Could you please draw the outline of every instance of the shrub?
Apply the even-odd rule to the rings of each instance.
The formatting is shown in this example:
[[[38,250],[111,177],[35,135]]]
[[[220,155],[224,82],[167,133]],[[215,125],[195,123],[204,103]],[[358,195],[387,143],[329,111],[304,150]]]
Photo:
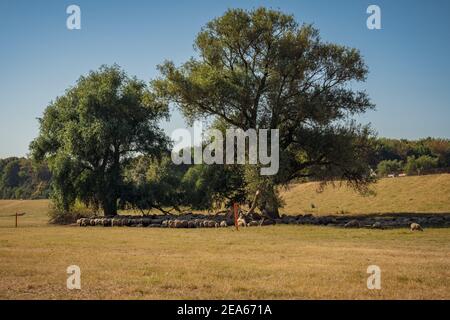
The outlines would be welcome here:
[[[390,174],[397,174],[403,170],[403,162],[399,160],[384,160],[379,163],[377,167],[377,171],[379,175],[384,176]]]
[[[52,205],[49,212],[49,222],[53,224],[60,224],[64,225],[74,223],[80,218],[87,218],[95,216],[96,212],[92,209],[87,207],[77,200],[74,205],[70,211],[63,211],[57,208],[56,206]]]
[[[405,167],[405,171],[409,174],[417,174],[419,175],[425,173],[431,169],[434,168],[438,167],[438,165],[439,159],[426,155],[424,155],[417,158],[413,156],[408,157],[407,163],[406,163]]]

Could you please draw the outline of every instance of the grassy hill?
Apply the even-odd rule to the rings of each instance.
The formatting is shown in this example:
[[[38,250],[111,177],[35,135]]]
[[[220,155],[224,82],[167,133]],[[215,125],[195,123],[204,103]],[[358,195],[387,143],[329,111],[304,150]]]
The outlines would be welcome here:
[[[294,185],[281,192],[286,204],[282,212],[288,214],[310,213],[317,214],[358,214],[399,212],[436,213],[450,212],[450,174],[437,174],[433,175],[387,178],[381,179],[372,188],[376,194],[372,196],[363,196],[345,186],[327,187],[322,193],[317,192],[320,183],[314,182]]]

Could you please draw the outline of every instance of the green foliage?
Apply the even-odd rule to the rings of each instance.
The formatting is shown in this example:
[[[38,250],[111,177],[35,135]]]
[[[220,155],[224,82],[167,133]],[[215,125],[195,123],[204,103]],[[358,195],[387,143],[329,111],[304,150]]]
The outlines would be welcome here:
[[[349,84],[366,80],[367,68],[358,50],[321,41],[318,30],[309,25],[299,25],[291,15],[263,8],[252,10],[230,9],[222,16],[212,20],[201,31],[194,42],[200,58],[193,58],[177,68],[171,61],[160,66],[161,77],[153,82],[153,87],[163,102],[174,102],[188,120],[209,117],[222,120],[231,126],[246,130],[250,128],[280,129],[280,151],[282,159],[281,170],[271,184],[285,183],[300,177],[315,177],[327,180],[343,179],[360,189],[373,180],[370,174],[369,161],[371,155],[372,135],[369,128],[355,125],[351,120],[352,116],[374,108],[365,91],[354,91]]]
[[[165,155],[160,160],[142,156],[133,159],[127,167],[124,174],[125,187],[121,195],[121,207],[137,209],[143,212],[155,208],[165,212],[167,208],[174,208],[178,210],[180,206],[184,204],[184,192],[181,183],[183,175],[187,169],[184,165],[177,166],[173,164],[169,156]]]
[[[171,207],[190,206],[196,209],[210,209],[252,199],[256,191],[260,192],[258,207],[276,217],[283,202],[278,193],[279,187],[295,180],[319,180],[325,183],[342,180],[363,193],[374,179],[371,170],[376,167],[379,174],[397,173],[404,169],[410,174],[422,174],[435,167],[450,167],[450,140],[429,138],[416,141],[376,138],[370,127],[356,124],[352,118],[374,107],[365,91],[355,90],[353,84],[365,81],[368,71],[359,50],[322,41],[318,30],[310,25],[299,25],[290,14],[258,7],[253,10],[230,9],[223,16],[213,19],[200,31],[195,40],[195,47],[200,54],[179,66],[169,61],[158,67],[162,76],[151,82],[150,89],[141,81],[129,76],[117,66],[105,66],[82,77],[60,97],[48,105],[41,120],[39,136],[30,144],[32,160],[12,158],[0,160],[0,198],[36,198],[51,195],[55,206],[51,220],[64,223],[82,215],[85,207],[94,212],[102,209],[105,215],[115,215],[118,208],[132,208],[144,211],[156,208],[163,211]],[[280,129],[280,170],[276,176],[259,176],[260,165],[174,165],[168,155],[169,140],[158,126],[160,120],[169,116],[169,104],[175,104],[189,122],[204,118],[213,121],[213,126],[223,131],[228,128],[255,129]]]
[[[115,215],[117,211],[117,202],[123,189],[123,168],[138,152],[153,156],[157,156],[167,149],[168,139],[157,125],[160,119],[168,116],[168,110],[166,106],[156,102],[154,96],[142,81],[129,77],[117,66],[103,66],[97,71],[92,71],[86,76],[82,76],[74,87],[68,89],[64,95],[58,98],[47,107],[40,122],[40,132],[38,137],[31,143],[30,147],[33,158],[39,161],[46,160],[53,175],[52,186],[52,198],[59,211],[68,212],[78,198],[87,206],[102,209],[105,215]]]
[[[255,195],[258,190],[259,196],[257,199],[257,207],[261,211],[270,216],[276,217],[279,215],[278,208],[283,206],[284,204],[276,184],[272,178],[267,176],[261,176],[259,173],[259,166],[245,165],[245,190],[249,201],[253,200],[253,196]]]
[[[400,173],[403,169],[403,161],[399,160],[384,160],[377,164],[377,173],[382,176],[385,176],[391,174],[396,174]]]
[[[93,217],[98,213],[91,208],[86,207],[83,203],[79,201],[75,201],[73,205],[71,206],[70,211],[63,211],[58,208],[54,205],[51,206],[49,213],[49,222],[55,224],[70,224],[75,223],[77,219],[82,218],[86,218]]]
[[[406,163],[409,157],[414,157],[429,156],[434,158],[438,158],[438,167],[445,168],[450,167],[450,139],[429,138],[417,140],[395,139],[381,138],[376,141],[376,153],[371,162],[375,165],[381,161],[386,160],[401,160]]]
[[[13,158],[0,159],[0,199],[38,199],[48,197],[51,175],[46,164],[33,164],[31,160],[23,158]]]
[[[439,160],[438,158],[434,158],[427,155],[424,155],[417,158],[413,156],[408,157],[407,162],[405,166],[405,170],[408,174],[412,175],[417,174],[419,175],[425,173],[431,169],[438,167]]]
[[[185,203],[196,209],[215,209],[219,208],[223,205],[230,206],[235,202],[244,202],[246,198],[245,195],[243,173],[243,167],[239,165],[208,165],[203,164],[199,165],[194,165],[190,167],[183,177],[182,184],[185,194]]]

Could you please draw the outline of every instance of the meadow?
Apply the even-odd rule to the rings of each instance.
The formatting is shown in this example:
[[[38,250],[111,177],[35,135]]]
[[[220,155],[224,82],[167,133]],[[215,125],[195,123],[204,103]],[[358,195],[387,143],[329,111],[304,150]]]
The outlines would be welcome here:
[[[274,299],[450,299],[450,228],[426,228],[424,232],[412,232],[405,228],[384,230],[335,228],[337,227],[284,225],[244,228],[237,231],[233,228],[203,229],[116,228],[64,226],[48,225],[47,220],[48,200],[24,201],[2,200],[0,204],[0,299]],[[450,212],[449,189],[450,175],[382,179],[376,187],[377,196],[370,201],[345,189],[329,189],[319,194],[313,193],[317,186],[313,184],[297,185],[285,191],[286,213],[299,213],[315,210],[314,214],[334,213],[339,214],[363,214],[371,212]],[[81,268],[81,290],[66,289],[67,267],[75,264]],[[368,265],[378,265],[381,269],[381,290],[369,290],[366,285]],[[7,215],[16,212],[28,212],[25,216],[19,218],[19,227],[14,229],[14,218]],[[310,202],[316,205],[311,210]]]

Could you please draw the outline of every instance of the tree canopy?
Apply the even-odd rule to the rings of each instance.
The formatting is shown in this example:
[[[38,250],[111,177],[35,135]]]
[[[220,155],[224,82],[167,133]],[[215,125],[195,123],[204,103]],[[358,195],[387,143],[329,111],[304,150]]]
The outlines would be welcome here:
[[[123,182],[123,168],[131,158],[141,153],[158,157],[162,152],[167,151],[168,139],[158,125],[158,120],[169,115],[167,107],[157,102],[155,98],[150,92],[144,82],[128,76],[117,66],[103,66],[97,71],[92,71],[86,76],[82,76],[74,87],[68,89],[64,95],[59,97],[47,107],[41,120],[39,136],[31,143],[30,147],[33,158],[41,161],[46,159],[53,174],[53,185],[52,196],[55,203],[61,210],[67,211],[77,198],[87,205],[101,208],[105,215],[115,215],[117,211],[117,203],[121,193]]]
[[[189,121],[209,116],[223,121],[230,126],[244,129],[279,129],[280,139],[280,172],[272,179],[277,183],[285,183],[299,177],[316,177],[323,180],[344,179],[357,188],[363,187],[371,181],[368,159],[373,149],[371,128],[355,124],[351,117],[374,107],[366,93],[352,89],[352,84],[366,80],[368,71],[360,52],[356,49],[322,41],[318,30],[310,25],[299,25],[291,15],[263,8],[252,10],[230,9],[222,16],[211,20],[198,34],[194,44],[199,57],[193,58],[178,67],[169,61],[160,66],[161,77],[152,83],[162,101],[175,103]]]

